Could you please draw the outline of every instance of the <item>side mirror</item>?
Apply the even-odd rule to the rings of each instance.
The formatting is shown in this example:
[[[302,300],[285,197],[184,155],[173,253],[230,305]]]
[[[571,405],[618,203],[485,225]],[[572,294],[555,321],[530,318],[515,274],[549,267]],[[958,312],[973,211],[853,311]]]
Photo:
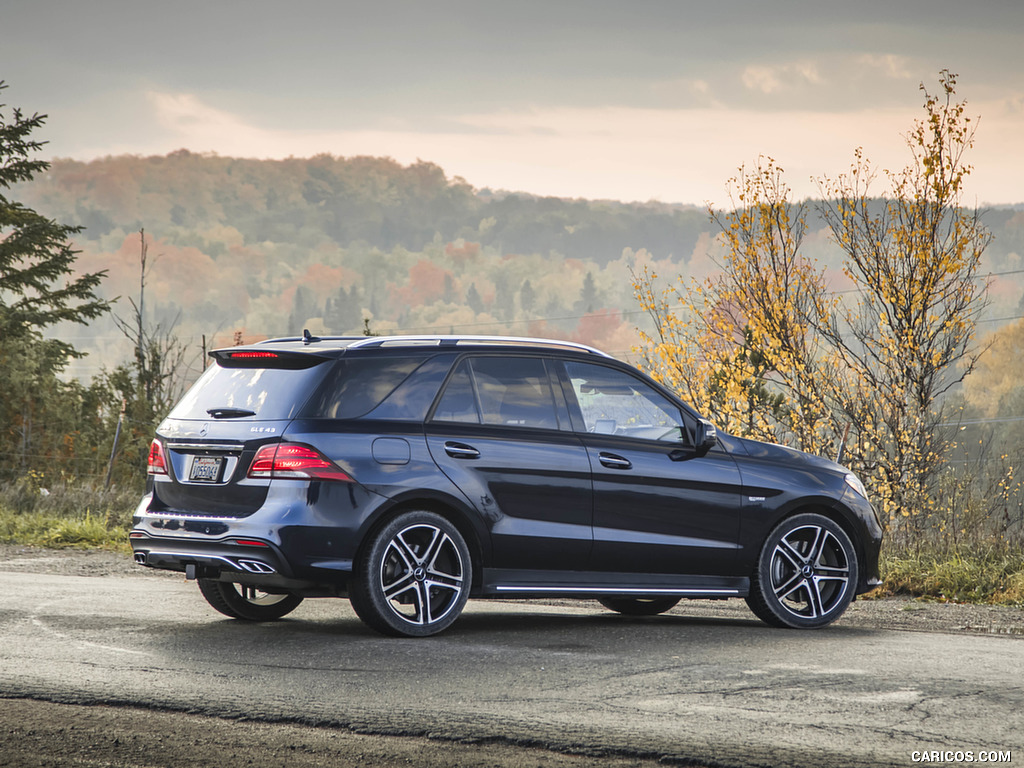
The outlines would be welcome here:
[[[697,422],[695,433],[695,451],[698,456],[706,455],[711,449],[717,445],[717,430],[713,423],[700,417]]]

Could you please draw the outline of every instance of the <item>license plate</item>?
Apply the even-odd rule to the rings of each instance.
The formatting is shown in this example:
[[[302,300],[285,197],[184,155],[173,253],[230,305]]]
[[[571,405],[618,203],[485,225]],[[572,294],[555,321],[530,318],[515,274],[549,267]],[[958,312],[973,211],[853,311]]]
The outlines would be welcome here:
[[[219,482],[220,474],[223,459],[220,457],[200,457],[198,456],[193,458],[192,464],[189,477],[190,481],[207,482]]]

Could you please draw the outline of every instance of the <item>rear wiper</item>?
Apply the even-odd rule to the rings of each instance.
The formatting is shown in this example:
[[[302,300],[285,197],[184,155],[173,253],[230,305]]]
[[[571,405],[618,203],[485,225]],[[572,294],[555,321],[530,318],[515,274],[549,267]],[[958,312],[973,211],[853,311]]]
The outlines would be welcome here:
[[[250,416],[254,416],[255,412],[251,410],[231,407],[208,408],[207,413],[217,419],[228,418],[236,418]]]

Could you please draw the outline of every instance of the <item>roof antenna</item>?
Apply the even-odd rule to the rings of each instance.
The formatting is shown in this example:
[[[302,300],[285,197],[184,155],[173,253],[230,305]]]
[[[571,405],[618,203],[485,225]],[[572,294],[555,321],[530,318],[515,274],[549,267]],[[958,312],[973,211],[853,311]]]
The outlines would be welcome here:
[[[321,341],[321,339],[312,335],[308,329],[304,328],[303,331],[303,342],[307,345],[312,343]]]

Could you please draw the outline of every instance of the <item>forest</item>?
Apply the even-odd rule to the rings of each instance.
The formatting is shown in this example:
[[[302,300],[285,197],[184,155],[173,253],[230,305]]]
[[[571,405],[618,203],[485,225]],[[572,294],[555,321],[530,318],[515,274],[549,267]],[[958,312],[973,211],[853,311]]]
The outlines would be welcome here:
[[[74,238],[80,272],[108,271],[99,294],[116,302],[114,314],[129,315],[128,299],[139,299],[142,229],[148,242],[145,295],[149,321],[194,344],[229,344],[238,332],[246,340],[301,332],[360,333],[367,319],[376,332],[464,332],[556,335],[592,343],[628,355],[644,319],[634,299],[630,271],[646,265],[663,274],[702,277],[716,270],[716,229],[706,209],[685,205],[561,199],[476,188],[427,161],[405,167],[387,158],[318,156],[306,159],[254,160],[194,154],[182,149],[167,156],[106,158],[89,162],[57,159],[45,173],[15,189],[24,205],[65,224],[84,228]],[[1024,233],[1024,206],[984,210],[984,221],[995,237],[984,257],[991,301],[982,330],[994,330],[1002,319],[1022,314]],[[91,356],[78,373],[117,363],[127,348],[110,318],[85,330],[67,329]],[[811,220],[803,248],[809,256],[832,268],[836,286],[844,285],[836,251],[821,221]]]

